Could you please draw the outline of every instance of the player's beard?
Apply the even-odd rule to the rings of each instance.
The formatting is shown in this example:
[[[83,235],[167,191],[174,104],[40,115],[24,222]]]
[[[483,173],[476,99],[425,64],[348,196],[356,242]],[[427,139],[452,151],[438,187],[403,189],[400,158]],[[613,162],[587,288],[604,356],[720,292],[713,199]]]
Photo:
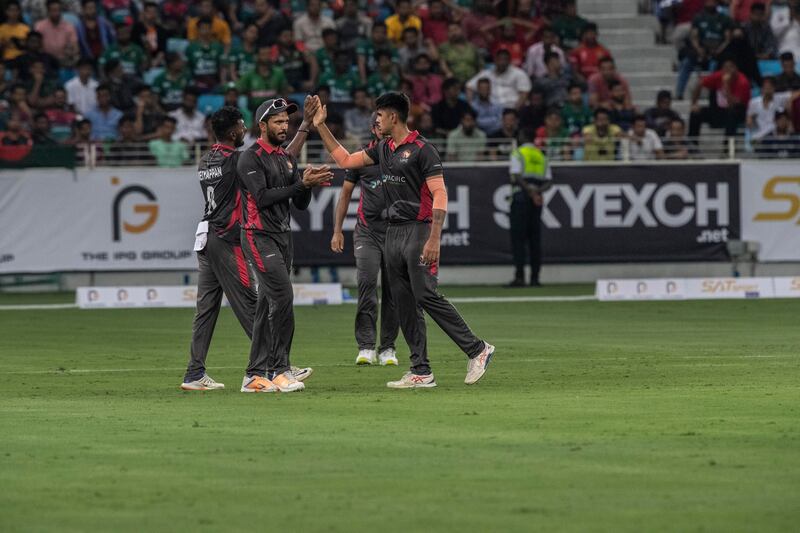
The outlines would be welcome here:
[[[285,140],[287,135],[286,132],[274,133],[268,130],[267,132],[267,139],[271,145],[276,146],[281,146]]]

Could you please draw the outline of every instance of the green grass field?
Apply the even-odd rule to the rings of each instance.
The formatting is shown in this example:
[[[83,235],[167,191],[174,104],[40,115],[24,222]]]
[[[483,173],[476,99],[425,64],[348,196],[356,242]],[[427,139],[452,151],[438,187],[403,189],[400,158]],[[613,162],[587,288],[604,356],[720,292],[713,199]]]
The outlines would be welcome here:
[[[0,531],[215,531],[252,530],[367,532],[422,531],[797,531],[800,511],[800,300],[638,303],[558,302],[457,304],[473,329],[498,346],[498,353],[483,381],[471,388],[462,384],[467,361],[433,324],[429,326],[430,349],[439,388],[421,391],[391,391],[384,383],[401,375],[402,368],[355,368],[352,335],[353,306],[298,308],[293,361],[317,369],[301,394],[244,395],[238,392],[249,345],[229,310],[223,312],[209,358],[210,373],[229,387],[218,393],[187,393],[177,389],[187,357],[192,310],[58,310],[0,311]],[[586,286],[514,291],[485,287],[444,291],[450,295],[578,294],[591,291]],[[1,296],[0,305],[70,301],[72,295]]]

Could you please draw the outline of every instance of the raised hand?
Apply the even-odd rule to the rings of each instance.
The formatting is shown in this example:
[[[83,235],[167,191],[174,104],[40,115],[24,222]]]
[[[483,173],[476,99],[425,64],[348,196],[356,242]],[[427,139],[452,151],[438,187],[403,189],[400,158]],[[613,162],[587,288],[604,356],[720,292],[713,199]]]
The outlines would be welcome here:
[[[324,124],[327,118],[327,105],[322,105],[318,107],[318,108],[313,118],[313,126],[318,127]]]
[[[306,187],[325,186],[330,185],[330,182],[333,177],[333,174],[329,166],[325,165],[317,167],[309,165],[303,170],[303,183]]]
[[[313,95],[307,95],[304,102],[303,117],[303,122],[309,124],[313,123],[313,120],[320,106],[319,96]]]

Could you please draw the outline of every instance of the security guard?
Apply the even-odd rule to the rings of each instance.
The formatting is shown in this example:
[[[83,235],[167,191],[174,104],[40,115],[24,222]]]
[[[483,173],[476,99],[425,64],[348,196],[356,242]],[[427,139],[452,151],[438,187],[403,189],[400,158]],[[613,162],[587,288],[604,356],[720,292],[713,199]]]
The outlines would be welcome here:
[[[510,225],[512,252],[515,269],[515,277],[508,287],[520,287],[525,285],[524,270],[527,248],[530,255],[530,286],[540,286],[539,275],[541,264],[541,217],[543,202],[542,193],[552,186],[552,178],[545,154],[532,143],[528,142],[520,146],[512,152],[510,162],[510,177],[512,185],[512,197],[510,209]]]

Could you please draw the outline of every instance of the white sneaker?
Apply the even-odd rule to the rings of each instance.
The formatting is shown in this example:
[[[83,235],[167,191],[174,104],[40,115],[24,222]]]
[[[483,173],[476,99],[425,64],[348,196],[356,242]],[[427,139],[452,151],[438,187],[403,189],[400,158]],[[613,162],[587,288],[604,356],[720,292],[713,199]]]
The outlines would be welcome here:
[[[468,365],[468,371],[464,381],[465,384],[474,384],[483,376],[495,352],[495,347],[485,342],[485,347],[481,354],[474,358],[469,360]]]
[[[400,380],[388,382],[386,387],[397,389],[424,388],[432,388],[437,386],[433,374],[423,375],[416,375],[410,372],[406,372]]]
[[[251,376],[244,375],[240,391],[246,393],[269,393],[278,391],[278,387],[265,377],[255,375]]]
[[[385,366],[397,366],[398,362],[396,352],[396,350],[390,348],[383,351],[379,354],[379,359],[380,365]]]
[[[203,377],[195,381],[185,382],[181,384],[180,388],[184,390],[199,391],[224,389],[225,387],[223,383],[218,383],[205,373]]]
[[[305,387],[304,383],[297,380],[294,376],[291,370],[289,370],[281,374],[274,376],[271,381],[277,387],[280,392],[289,392],[302,391]]]
[[[313,372],[313,368],[308,367],[302,368],[293,366],[289,369],[294,376],[296,380],[302,382],[311,376]]]
[[[356,359],[356,365],[370,365],[377,362],[376,350],[361,349]]]

